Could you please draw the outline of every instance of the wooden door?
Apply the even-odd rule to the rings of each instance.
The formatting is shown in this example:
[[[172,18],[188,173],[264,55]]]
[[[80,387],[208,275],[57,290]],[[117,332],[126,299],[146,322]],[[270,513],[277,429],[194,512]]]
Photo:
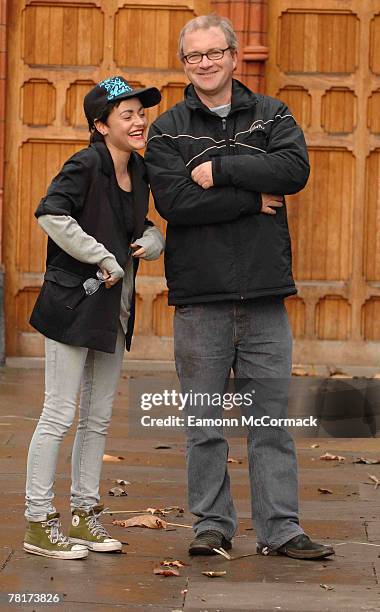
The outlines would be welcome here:
[[[6,176],[4,210],[4,226],[6,282],[7,355],[43,355],[43,339],[27,322],[42,281],[46,240],[32,215],[47,186],[66,158],[88,143],[88,134],[82,110],[83,95],[97,82],[113,74],[121,74],[136,86],[155,85],[163,92],[160,107],[148,110],[150,121],[181,98],[186,80],[176,54],[178,33],[185,22],[197,15],[209,12],[210,4],[207,0],[185,0],[180,3],[170,0],[60,0],[13,0],[9,2],[6,160]],[[137,286],[138,307],[134,356],[148,358],[172,358],[171,322],[172,313],[167,304],[162,260],[142,264]],[[152,208],[149,216],[164,230],[164,224]]]
[[[376,367],[380,361],[380,0],[327,0],[320,2],[309,0],[269,0],[269,59],[266,72],[267,93],[284,99],[305,131],[310,153],[311,177],[305,191],[289,199],[289,216],[293,245],[294,270],[299,290],[298,296],[287,301],[296,341],[294,362],[310,364],[354,364]]]

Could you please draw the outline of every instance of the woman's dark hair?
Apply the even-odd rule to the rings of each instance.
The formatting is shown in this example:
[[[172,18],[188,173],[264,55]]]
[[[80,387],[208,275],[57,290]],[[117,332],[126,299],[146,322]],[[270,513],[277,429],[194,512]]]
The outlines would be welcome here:
[[[115,100],[115,101],[108,103],[103,111],[100,116],[95,119],[107,125],[107,121],[109,116],[115,107],[119,106],[122,100]],[[96,129],[95,125],[89,126],[90,133],[90,143],[99,142],[104,142],[104,136]]]

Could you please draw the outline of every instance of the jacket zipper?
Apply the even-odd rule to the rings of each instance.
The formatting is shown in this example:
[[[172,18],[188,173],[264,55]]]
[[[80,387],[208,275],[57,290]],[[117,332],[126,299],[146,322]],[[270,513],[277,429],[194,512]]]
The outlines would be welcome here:
[[[224,116],[222,119],[222,131],[227,133],[225,134],[226,149],[229,154],[230,148],[230,144],[227,131],[227,120]],[[243,295],[241,295],[241,290],[240,293],[240,300],[244,300],[245,299]]]

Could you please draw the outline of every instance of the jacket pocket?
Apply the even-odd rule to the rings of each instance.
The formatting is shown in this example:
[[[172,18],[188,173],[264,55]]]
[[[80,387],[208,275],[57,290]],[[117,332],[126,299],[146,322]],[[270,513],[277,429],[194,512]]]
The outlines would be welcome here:
[[[79,287],[77,286],[82,285],[85,279],[72,273],[59,268],[49,267],[45,273],[44,278],[45,280],[53,282],[64,287]]]
[[[51,287],[52,297],[54,296],[54,301],[69,310],[74,310],[82,301],[87,296],[83,286],[84,279],[83,278],[72,273],[59,268],[52,267],[47,269],[44,278]]]

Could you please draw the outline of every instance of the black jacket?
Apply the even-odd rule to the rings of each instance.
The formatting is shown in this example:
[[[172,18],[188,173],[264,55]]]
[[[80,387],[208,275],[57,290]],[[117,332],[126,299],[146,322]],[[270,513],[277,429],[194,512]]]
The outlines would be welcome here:
[[[284,104],[273,98],[253,93],[238,81],[234,80],[231,112],[224,120],[204,106],[190,84],[186,89],[184,101],[174,106],[155,121],[150,129],[145,160],[157,210],[168,222],[165,257],[166,274],[169,291],[169,304],[180,304],[251,298],[270,295],[288,295],[296,293],[291,267],[291,249],[285,205],[274,216],[261,213],[261,193],[284,194],[296,193],[304,187],[309,175],[308,155],[302,131]],[[206,191],[191,180],[191,171],[198,165],[212,159],[214,186]]]
[[[115,349],[120,309],[122,280],[108,290],[102,284],[96,293],[85,297],[83,281],[91,277],[96,278],[97,266],[80,262],[66,253],[49,238],[48,243],[45,279],[30,319],[30,324],[47,337],[63,343],[113,353]],[[64,165],[62,169],[49,186],[46,196],[42,199],[35,213],[36,217],[46,214],[69,215],[75,218],[84,231],[103,244],[116,258],[120,266],[124,269],[129,255],[129,246],[118,186],[112,159],[104,143],[97,142],[73,155]],[[141,237],[146,223],[149,193],[144,161],[137,153],[132,153],[130,160],[134,208],[134,239]],[[129,351],[134,325],[134,294],[126,338],[126,346]],[[137,272],[138,260],[133,260],[134,272]]]

